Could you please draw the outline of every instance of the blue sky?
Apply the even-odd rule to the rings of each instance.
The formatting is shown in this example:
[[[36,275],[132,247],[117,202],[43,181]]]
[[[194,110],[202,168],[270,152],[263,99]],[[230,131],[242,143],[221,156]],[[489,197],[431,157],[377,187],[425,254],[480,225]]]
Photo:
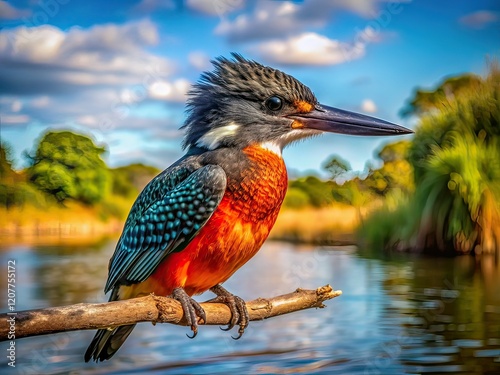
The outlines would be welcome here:
[[[0,94],[1,138],[14,146],[17,167],[23,166],[22,151],[32,149],[34,141],[47,129],[71,129],[91,136],[108,147],[107,161],[112,167],[140,161],[163,169],[182,155],[180,127],[183,121],[185,96],[190,84],[198,79],[201,72],[210,68],[210,59],[233,51],[291,74],[310,87],[321,103],[369,114],[410,127],[414,127],[414,119],[400,119],[398,113],[416,86],[430,88],[446,76],[469,72],[485,74],[487,57],[498,58],[500,50],[500,3],[495,0],[398,0],[315,0],[295,1],[192,0],[80,1],[72,0],[0,1]],[[287,147],[284,156],[292,173],[318,170],[329,155],[337,154],[349,161],[355,170],[361,170],[380,145],[395,139],[325,135]]]

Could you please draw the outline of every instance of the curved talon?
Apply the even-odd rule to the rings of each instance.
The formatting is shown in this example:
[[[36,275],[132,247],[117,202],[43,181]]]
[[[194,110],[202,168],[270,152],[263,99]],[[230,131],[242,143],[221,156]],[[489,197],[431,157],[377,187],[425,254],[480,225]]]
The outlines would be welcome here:
[[[191,328],[191,329],[193,333],[191,337],[190,335],[186,333],[186,335],[189,339],[193,339],[197,336],[198,330],[197,331],[197,326],[192,325]]]
[[[237,311],[235,306],[234,310],[230,305],[229,309],[230,308],[232,314],[230,323],[225,328],[221,327],[218,327],[222,330],[225,331],[229,331],[238,323],[240,319],[240,315],[238,311]]]
[[[231,324],[231,323],[226,327],[218,327],[223,331],[230,331],[235,325],[236,324]]]
[[[231,320],[226,328],[220,327],[221,330],[226,331],[230,331],[237,323],[239,326],[238,335],[237,337],[231,336],[234,340],[238,340],[243,334],[246,328],[248,327],[249,317],[248,311],[244,300],[241,298],[232,294],[219,285],[212,288],[211,287],[211,291],[218,295],[217,297],[211,300],[207,301],[213,303],[222,303],[226,304],[229,308],[231,312]]]
[[[234,299],[229,298],[229,301],[227,297],[224,301],[218,301],[224,303],[230,308],[231,312],[231,318],[230,322],[227,326],[226,328],[220,327],[220,329],[224,331],[228,331],[232,329],[239,322],[240,318],[240,313],[238,310],[236,303],[234,303]]]
[[[244,332],[244,330],[241,330],[241,327],[238,332],[238,336],[236,337],[232,336],[230,337],[234,340],[239,340],[242,336]]]
[[[187,324],[190,326],[193,333],[191,336],[187,334],[185,335],[189,338],[192,339],[196,337],[198,332],[198,317],[206,324],[206,316],[205,312],[198,302],[193,299],[181,288],[175,288],[172,293],[172,297],[178,301],[179,301],[183,309],[184,314]]]

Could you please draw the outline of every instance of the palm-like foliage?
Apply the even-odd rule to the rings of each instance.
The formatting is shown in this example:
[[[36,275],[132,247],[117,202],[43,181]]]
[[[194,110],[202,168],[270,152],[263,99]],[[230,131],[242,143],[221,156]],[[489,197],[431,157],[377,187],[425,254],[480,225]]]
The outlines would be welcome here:
[[[417,130],[410,152],[410,161],[414,168],[415,184],[415,193],[401,203],[399,207],[391,213],[387,207],[384,214],[378,213],[367,226],[380,224],[381,217],[385,215],[384,223],[392,221],[393,225],[384,225],[385,234],[378,232],[377,237],[386,248],[466,253],[473,251],[477,253],[499,251],[500,245],[500,70],[493,65],[489,74],[479,85],[475,84],[467,90],[462,89],[455,99],[444,106],[423,118]],[[365,228],[364,236],[376,232],[372,229]]]
[[[415,243],[409,245],[418,249],[436,248],[442,251],[454,250],[463,254],[472,250],[492,252],[500,243],[500,150],[498,142],[487,143],[476,138],[461,135],[456,138],[451,146],[443,148],[436,147],[433,153],[428,157],[424,166],[425,171],[419,184],[412,204],[415,218],[421,219],[414,239]]]

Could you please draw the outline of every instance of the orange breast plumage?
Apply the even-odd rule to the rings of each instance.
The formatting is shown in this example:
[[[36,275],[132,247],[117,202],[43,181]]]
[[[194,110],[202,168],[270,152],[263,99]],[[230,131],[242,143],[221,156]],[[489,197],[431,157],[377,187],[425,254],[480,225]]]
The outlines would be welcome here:
[[[240,179],[234,180],[229,178],[226,192],[221,202],[210,219],[186,248],[179,252],[168,255],[147,281],[135,287],[140,289],[141,294],[153,292],[163,295],[168,294],[176,287],[183,287],[189,295],[199,294],[225,281],[238,269],[256,254],[268,236],[276,220],[287,189],[287,174],[283,159],[278,155],[258,145],[243,149],[249,161],[249,166],[243,171]],[[132,293],[137,295],[139,289]]]

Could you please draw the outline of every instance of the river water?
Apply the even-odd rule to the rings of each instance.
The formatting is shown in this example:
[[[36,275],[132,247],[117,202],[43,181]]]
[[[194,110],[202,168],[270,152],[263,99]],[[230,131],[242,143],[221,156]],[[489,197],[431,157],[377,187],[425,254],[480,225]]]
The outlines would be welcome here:
[[[290,292],[299,287],[311,289],[327,284],[343,291],[343,295],[326,303],[326,309],[306,310],[260,322],[252,322],[241,340],[235,341],[215,326],[203,327],[194,341],[186,338],[187,328],[163,324],[154,326],[146,322],[137,327],[124,345],[111,361],[97,364],[83,363],[83,353],[95,332],[83,331],[16,340],[16,369],[7,367],[7,343],[1,343],[0,374],[292,374],[296,373],[339,374],[407,374],[431,373],[500,374],[500,267],[491,257],[476,261],[473,257],[431,258],[400,255],[385,259],[363,256],[353,247],[321,248],[269,241],[256,256],[224,285],[231,291],[246,299],[269,297]],[[114,249],[115,240],[103,240],[94,245],[4,245],[0,247],[0,263],[6,270],[8,260],[16,260],[16,309],[20,310],[87,302],[100,302],[105,300],[102,290],[106,277],[107,262]],[[7,311],[7,273],[2,270],[0,284],[0,311]],[[200,300],[213,297],[209,293]]]

